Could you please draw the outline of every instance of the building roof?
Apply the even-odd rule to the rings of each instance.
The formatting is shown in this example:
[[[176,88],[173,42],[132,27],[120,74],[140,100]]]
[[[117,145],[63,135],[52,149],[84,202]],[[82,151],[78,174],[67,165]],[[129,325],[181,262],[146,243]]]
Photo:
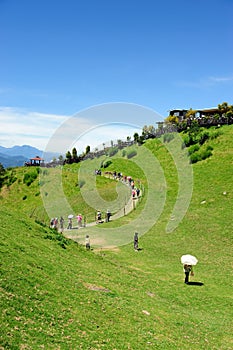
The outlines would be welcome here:
[[[34,160],[43,161],[44,159],[38,156],[37,156],[33,158],[30,158],[30,160]]]
[[[206,112],[212,113],[210,112],[215,112],[219,110],[218,107],[214,107],[210,108],[198,109],[195,110],[199,111]]]

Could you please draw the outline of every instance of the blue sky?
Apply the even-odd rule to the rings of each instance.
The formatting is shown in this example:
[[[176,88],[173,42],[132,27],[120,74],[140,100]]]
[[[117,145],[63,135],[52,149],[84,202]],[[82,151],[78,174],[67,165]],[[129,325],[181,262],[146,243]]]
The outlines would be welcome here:
[[[201,0],[191,1],[175,0],[154,1],[120,0],[116,1],[104,0],[88,0],[84,1],[72,0],[61,1],[49,0],[34,1],[28,0],[15,1],[11,0],[0,0],[0,124],[0,145],[9,147],[15,144],[28,144],[43,149],[53,133],[68,118],[83,110],[95,105],[117,102],[136,104],[156,111],[163,121],[169,110],[175,108],[197,108],[212,107],[225,101],[233,105],[233,24],[232,20],[233,0]],[[142,127],[154,121],[145,116],[144,120],[133,118],[130,122]],[[89,119],[86,115],[85,128],[92,128],[105,120]]]

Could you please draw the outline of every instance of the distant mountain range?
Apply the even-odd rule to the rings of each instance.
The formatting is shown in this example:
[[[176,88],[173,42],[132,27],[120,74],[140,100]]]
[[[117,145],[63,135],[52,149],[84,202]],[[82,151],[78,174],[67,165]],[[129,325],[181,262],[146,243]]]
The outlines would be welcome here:
[[[43,151],[31,146],[27,145],[22,145],[24,146],[14,146],[10,148],[5,148],[7,147],[0,146],[0,162],[4,167],[5,168],[10,167],[23,166],[25,161],[27,161],[31,158],[36,157],[36,156],[43,157],[46,162],[48,162],[54,158],[55,156],[56,158],[61,154],[57,153],[54,153],[48,152],[44,154]]]

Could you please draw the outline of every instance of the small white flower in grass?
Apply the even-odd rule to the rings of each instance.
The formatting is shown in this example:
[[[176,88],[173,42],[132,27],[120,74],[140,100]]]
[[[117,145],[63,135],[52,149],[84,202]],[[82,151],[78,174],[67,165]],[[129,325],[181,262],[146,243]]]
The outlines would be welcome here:
[[[150,314],[148,311],[144,310],[142,310],[143,313],[149,316]]]

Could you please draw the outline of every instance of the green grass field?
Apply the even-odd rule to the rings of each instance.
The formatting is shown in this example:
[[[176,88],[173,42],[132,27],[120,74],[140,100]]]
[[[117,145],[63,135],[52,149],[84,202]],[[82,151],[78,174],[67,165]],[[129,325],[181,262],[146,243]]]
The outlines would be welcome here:
[[[83,349],[130,350],[151,349],[193,349],[224,350],[233,348],[233,333],[232,320],[233,316],[232,269],[233,226],[232,219],[233,195],[232,187],[233,165],[233,126],[223,126],[221,136],[207,142],[213,147],[213,156],[193,165],[192,197],[186,214],[176,229],[168,233],[166,228],[178,195],[177,169],[165,146],[159,140],[148,140],[145,145],[159,162],[163,170],[166,181],[166,198],[163,209],[155,224],[139,240],[140,251],[134,252],[133,242],[113,249],[96,249],[87,252],[84,247],[49,228],[49,217],[44,207],[40,192],[46,192],[46,184],[39,184],[40,176],[29,186],[23,183],[24,174],[32,170],[25,168],[14,169],[17,180],[10,186],[2,188],[0,214],[1,231],[0,240],[1,300],[0,304],[1,318],[0,349]],[[95,210],[82,199],[77,174],[79,165],[71,165],[62,171],[64,193],[75,213],[79,211],[85,214],[91,223]],[[145,187],[145,196],[135,210],[127,216],[108,224],[109,228],[119,227],[132,221],[145,209],[150,190],[147,186],[148,179],[134,163],[134,159],[128,160],[113,157],[109,170],[118,170],[140,179]],[[192,282],[202,282],[202,286],[184,284],[184,275],[180,257],[187,253],[195,255],[199,261],[194,268],[195,276],[190,278]],[[116,181],[98,177],[96,186],[102,198],[109,203],[117,198]]]

